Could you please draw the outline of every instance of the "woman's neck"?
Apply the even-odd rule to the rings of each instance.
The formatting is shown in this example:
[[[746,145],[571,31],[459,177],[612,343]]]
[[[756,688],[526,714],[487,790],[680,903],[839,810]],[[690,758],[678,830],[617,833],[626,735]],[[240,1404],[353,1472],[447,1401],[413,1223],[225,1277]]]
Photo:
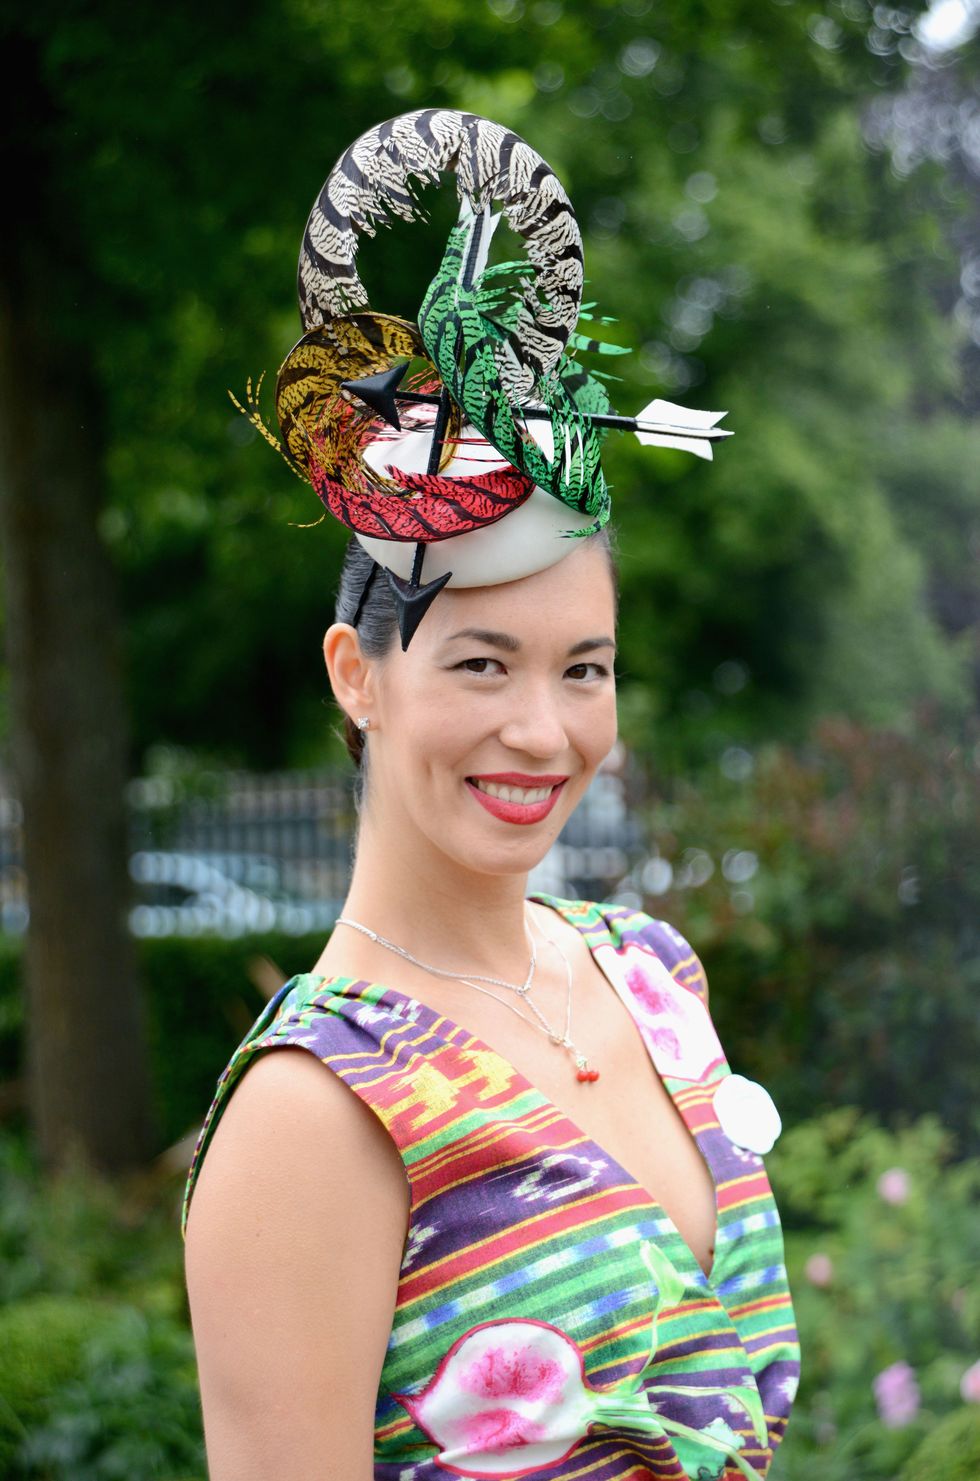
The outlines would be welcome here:
[[[366,819],[362,825],[351,883],[342,913],[378,933],[429,965],[491,975],[516,984],[525,980],[529,956],[525,919],[526,872],[490,875],[470,871],[435,848],[428,839],[414,839],[410,849],[396,836],[388,836]],[[395,957],[355,932],[340,927],[320,959],[333,971],[342,972],[342,960],[375,960],[378,952],[386,954],[389,973]]]

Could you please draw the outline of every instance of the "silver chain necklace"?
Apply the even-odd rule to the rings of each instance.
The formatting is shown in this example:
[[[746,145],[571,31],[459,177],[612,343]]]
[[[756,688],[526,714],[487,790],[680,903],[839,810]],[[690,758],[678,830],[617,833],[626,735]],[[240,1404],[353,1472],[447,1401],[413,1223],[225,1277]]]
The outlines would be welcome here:
[[[435,967],[422,962],[403,948],[376,933],[353,919],[342,916],[337,918],[335,925],[347,925],[363,933],[379,944],[396,953],[405,959],[435,975],[456,980],[469,980],[459,973]],[[525,932],[530,944],[531,955],[529,968],[523,985],[517,986],[502,979],[473,973],[469,975],[479,981],[505,987],[523,997],[529,993],[536,968],[536,946],[533,936],[528,932],[525,914]]]
[[[564,952],[550,936],[545,937],[558,953],[564,963],[566,974],[566,1019],[564,1032],[558,1035],[529,996],[536,966],[536,949],[533,934],[529,934],[525,907],[525,931],[529,935],[531,947],[531,961],[524,984],[517,986],[495,977],[472,973],[472,977],[432,966],[415,957],[405,949],[381,936],[359,922],[347,917],[338,917],[335,924],[348,926],[363,933],[377,943],[433,975],[460,981],[490,996],[514,1012],[533,1028],[546,1033],[551,1041],[571,1054],[576,1064],[576,1078],[581,1082],[593,1082],[599,1079],[599,1069],[590,1068],[587,1057],[579,1052],[570,1037],[572,974],[571,966]],[[515,1006],[479,985],[472,978],[506,988],[525,1000],[541,1023],[536,1024]]]

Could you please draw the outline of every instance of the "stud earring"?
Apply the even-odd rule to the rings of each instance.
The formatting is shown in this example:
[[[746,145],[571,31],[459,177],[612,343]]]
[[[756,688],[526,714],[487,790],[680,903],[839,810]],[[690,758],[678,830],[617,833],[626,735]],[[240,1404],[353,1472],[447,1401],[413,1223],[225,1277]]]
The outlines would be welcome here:
[[[369,729],[371,722],[370,717],[364,716],[359,716],[356,721],[357,728],[362,731]]]

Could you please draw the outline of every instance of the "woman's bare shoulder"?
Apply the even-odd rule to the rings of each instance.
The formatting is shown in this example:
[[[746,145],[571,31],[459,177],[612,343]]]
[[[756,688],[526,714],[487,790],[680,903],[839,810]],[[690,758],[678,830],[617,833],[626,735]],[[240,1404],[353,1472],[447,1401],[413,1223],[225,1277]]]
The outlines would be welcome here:
[[[185,1270],[199,1372],[210,1481],[254,1481],[279,1471],[303,1481],[323,1475],[325,1453],[350,1481],[368,1481],[373,1474],[373,1427],[378,1384],[391,1328],[410,1206],[407,1176],[395,1144],[378,1118],[337,1075],[307,1050],[287,1045],[255,1056],[230,1096],[201,1165],[186,1228]]]

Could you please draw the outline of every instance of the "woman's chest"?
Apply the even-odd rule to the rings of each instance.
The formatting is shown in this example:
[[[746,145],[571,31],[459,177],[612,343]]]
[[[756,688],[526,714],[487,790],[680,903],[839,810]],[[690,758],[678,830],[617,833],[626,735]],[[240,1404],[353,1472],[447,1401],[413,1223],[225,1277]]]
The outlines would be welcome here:
[[[717,1205],[714,1177],[677,1105],[660,1076],[631,1013],[600,970],[591,963],[586,982],[577,973],[571,1036],[576,1048],[600,1074],[595,1082],[578,1082],[574,1055],[514,1015],[485,1008],[469,1015],[469,1029],[505,1059],[639,1185],[662,1208],[705,1273],[710,1273],[716,1237]],[[557,1029],[565,1026],[558,1002],[546,1004],[545,1018]]]
[[[706,1274],[711,1270],[715,1242],[717,1213],[715,1183],[708,1165],[682,1115],[655,1068],[646,1047],[624,1006],[610,993],[615,1005],[607,1002],[604,1018],[584,1027],[574,1042],[600,1075],[598,1081],[581,1083],[576,1078],[572,1056],[544,1040],[543,1046],[551,1055],[536,1051],[528,1067],[516,1066],[603,1151],[611,1156],[664,1210]]]

